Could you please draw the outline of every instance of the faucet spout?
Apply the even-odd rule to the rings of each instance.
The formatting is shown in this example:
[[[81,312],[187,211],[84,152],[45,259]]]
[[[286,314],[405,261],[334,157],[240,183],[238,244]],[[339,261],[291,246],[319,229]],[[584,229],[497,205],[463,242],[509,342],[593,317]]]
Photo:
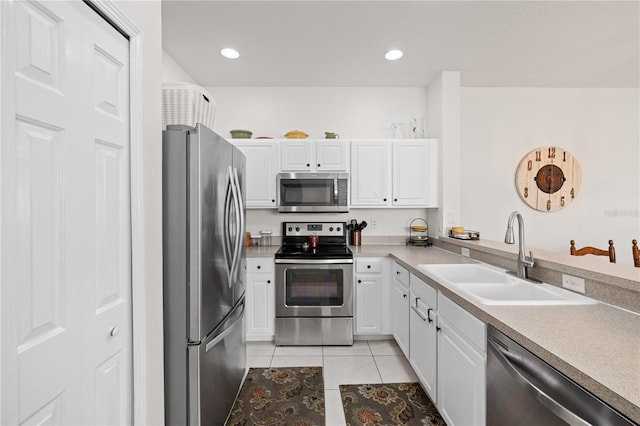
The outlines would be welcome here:
[[[508,218],[506,234],[505,235],[505,243],[510,244],[514,244],[515,240],[513,228],[513,223],[516,219],[518,223],[518,239],[519,244],[518,259],[517,276],[521,278],[528,278],[528,268],[534,267],[535,263],[533,257],[532,252],[530,252],[528,260],[525,254],[524,221],[522,215],[517,211],[513,211]]]

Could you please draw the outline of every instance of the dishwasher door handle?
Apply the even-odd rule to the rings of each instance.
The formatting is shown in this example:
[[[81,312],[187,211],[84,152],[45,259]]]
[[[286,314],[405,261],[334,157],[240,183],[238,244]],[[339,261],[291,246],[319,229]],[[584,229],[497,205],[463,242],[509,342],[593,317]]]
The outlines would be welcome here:
[[[500,344],[496,344],[493,340],[488,339],[488,342],[496,352],[498,356],[497,358],[503,366],[519,384],[523,386],[554,414],[572,426],[589,426],[592,425],[553,399],[522,375],[518,367],[511,362],[507,356],[508,352]]]

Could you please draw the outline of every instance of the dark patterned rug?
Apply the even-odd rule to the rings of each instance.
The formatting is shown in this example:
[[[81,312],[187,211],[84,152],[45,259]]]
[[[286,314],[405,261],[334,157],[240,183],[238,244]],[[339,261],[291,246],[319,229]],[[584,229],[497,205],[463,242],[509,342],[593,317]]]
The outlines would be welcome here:
[[[446,425],[436,407],[418,383],[397,383],[389,384],[339,385],[347,426],[400,425],[439,426]]]
[[[231,415],[226,425],[231,426],[257,425],[261,426],[282,425],[312,426],[325,424],[325,415],[324,384],[322,372],[322,367],[285,367],[281,368],[250,368],[244,383],[232,410]]]

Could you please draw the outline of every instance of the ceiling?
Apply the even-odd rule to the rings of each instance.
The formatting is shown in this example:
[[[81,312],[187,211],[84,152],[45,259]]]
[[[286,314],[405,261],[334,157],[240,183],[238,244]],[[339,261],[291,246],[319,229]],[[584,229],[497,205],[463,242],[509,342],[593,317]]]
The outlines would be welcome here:
[[[305,1],[206,1],[162,0],[163,48],[202,86],[343,86],[366,87],[426,87],[440,71],[461,71],[461,86],[503,87],[639,87],[640,71],[640,2],[636,1],[331,1],[322,0]],[[391,48],[403,49],[405,57],[395,62],[386,61],[382,55]],[[218,52],[224,47],[232,47],[240,51],[240,58],[233,60],[223,58]]]

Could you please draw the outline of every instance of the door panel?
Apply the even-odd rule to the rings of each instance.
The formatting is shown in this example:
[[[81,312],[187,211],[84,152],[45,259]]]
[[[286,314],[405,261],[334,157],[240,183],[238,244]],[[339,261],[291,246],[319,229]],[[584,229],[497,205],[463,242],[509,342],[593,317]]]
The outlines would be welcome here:
[[[131,424],[131,306],[129,196],[128,42],[83,2],[0,2],[2,22],[2,123],[2,150],[1,157],[2,259],[2,358],[2,424]],[[113,394],[120,398],[119,404],[110,403]]]

